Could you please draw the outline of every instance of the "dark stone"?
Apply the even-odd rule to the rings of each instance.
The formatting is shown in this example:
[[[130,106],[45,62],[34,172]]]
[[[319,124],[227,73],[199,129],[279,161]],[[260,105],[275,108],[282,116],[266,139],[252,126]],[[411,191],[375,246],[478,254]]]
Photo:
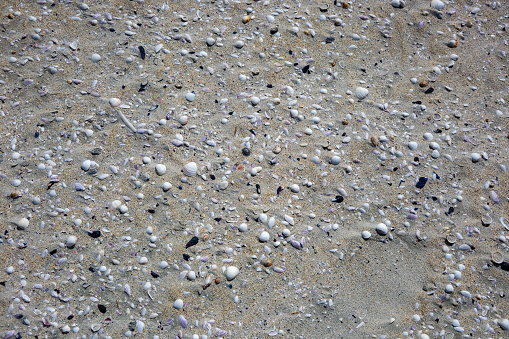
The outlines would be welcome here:
[[[426,94],[430,94],[433,93],[434,89],[432,87],[428,88],[424,93]]]
[[[145,58],[145,50],[143,46],[139,46],[138,48],[140,52],[140,56],[143,61]]]
[[[199,238],[195,236],[193,236],[189,242],[185,245],[185,248],[188,248],[195,245],[199,242]]]
[[[249,148],[246,147],[242,149],[242,154],[247,157],[248,156],[250,156],[251,152]]]
[[[158,276],[160,275],[152,271],[151,272],[152,277],[156,278],[160,277]]]
[[[102,150],[102,149],[97,147],[95,148],[90,151],[92,155],[97,155],[101,154]]]
[[[420,177],[418,182],[416,184],[416,188],[420,189],[424,187],[426,184],[428,180],[428,178],[426,177]]]
[[[191,256],[185,253],[183,254],[183,258],[185,261],[189,261],[190,257]]]
[[[107,309],[104,305],[100,304],[98,304],[98,308],[101,313],[106,313]]]
[[[340,203],[344,201],[344,197],[340,195],[337,195],[333,201],[332,202]]]
[[[504,261],[500,266],[502,270],[507,271],[509,271],[509,263]]]
[[[101,236],[101,232],[97,230],[93,231],[88,231],[89,236],[91,236],[93,238],[97,238]]]

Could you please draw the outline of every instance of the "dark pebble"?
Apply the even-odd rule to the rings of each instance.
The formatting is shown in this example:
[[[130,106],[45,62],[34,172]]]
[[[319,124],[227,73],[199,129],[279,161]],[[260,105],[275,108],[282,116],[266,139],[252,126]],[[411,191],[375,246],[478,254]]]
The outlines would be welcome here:
[[[107,309],[104,305],[100,304],[98,304],[98,308],[101,313],[106,313]]]
[[[158,276],[160,275],[152,271],[151,272],[152,277],[156,278],[160,277]]]
[[[91,236],[93,238],[97,238],[101,236],[101,232],[97,230],[93,231],[88,231],[89,236]]]
[[[92,155],[97,155],[101,154],[102,150],[101,148],[95,148],[90,151]]]
[[[189,261],[190,257],[191,256],[185,253],[183,254],[183,258],[185,261]]]
[[[417,183],[416,184],[416,188],[420,189],[424,187],[426,184],[428,180],[428,178],[426,177],[420,177]]]
[[[337,195],[333,201],[332,202],[340,203],[344,201],[344,197],[340,195]]]
[[[242,149],[242,154],[247,157],[248,156],[251,154],[251,150],[250,152],[249,148],[246,147]]]
[[[189,242],[185,245],[185,248],[188,248],[197,244],[199,240],[199,238],[195,236],[193,236]]]
[[[503,261],[501,265],[500,265],[502,270],[507,271],[509,271],[509,263],[504,261],[504,263]]]
[[[145,58],[145,50],[143,46],[139,46],[138,48],[140,52],[140,56],[143,61]]]
[[[433,93],[434,89],[432,87],[428,88],[424,93],[426,94],[430,94]]]

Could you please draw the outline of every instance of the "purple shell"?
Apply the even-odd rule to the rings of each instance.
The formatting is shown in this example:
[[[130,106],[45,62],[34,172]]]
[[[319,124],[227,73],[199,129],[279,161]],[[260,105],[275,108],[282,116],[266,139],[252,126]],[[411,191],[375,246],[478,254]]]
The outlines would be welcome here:
[[[10,338],[15,334],[15,330],[11,330],[6,333],[4,338],[6,339]]]
[[[490,192],[492,200],[496,203],[498,204],[500,202],[498,196],[495,191],[492,191]]]
[[[407,219],[412,220],[416,219],[417,217],[417,215],[413,214],[409,214],[407,217]]]
[[[188,324],[187,321],[183,315],[179,315],[179,322],[183,329],[187,328]]]

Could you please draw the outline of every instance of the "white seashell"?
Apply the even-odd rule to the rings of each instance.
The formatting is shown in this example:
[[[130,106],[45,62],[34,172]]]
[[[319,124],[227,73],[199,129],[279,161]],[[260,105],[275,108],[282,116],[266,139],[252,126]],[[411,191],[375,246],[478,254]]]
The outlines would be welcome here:
[[[369,93],[368,89],[361,87],[357,87],[355,91],[355,96],[360,100],[362,100],[366,98],[367,97]]]
[[[109,102],[112,107],[117,107],[121,104],[121,100],[117,98],[111,98],[110,97]]]
[[[295,223],[293,218],[291,216],[285,215],[284,218],[285,221],[289,224],[293,226],[294,226]]]
[[[275,224],[275,219],[274,217],[270,217],[267,224],[269,228],[272,228]]]
[[[229,184],[228,181],[221,181],[219,184],[219,189],[224,190],[228,187]]]
[[[156,174],[160,175],[160,176],[164,174],[165,174],[166,170],[166,166],[162,164],[158,164],[155,166],[155,170]]]
[[[230,281],[234,279],[240,272],[238,268],[234,266],[229,266],[224,272],[224,274],[227,280]]]
[[[330,162],[333,165],[338,165],[340,162],[341,158],[338,156],[332,156]]]
[[[238,230],[241,232],[246,232],[248,228],[247,229],[247,224],[245,223],[243,223],[239,225]]]
[[[395,8],[404,8],[405,4],[406,3],[402,0],[392,0],[391,3],[391,5]]]
[[[178,120],[181,125],[186,125],[188,122],[188,116],[184,115],[182,116],[180,116]]]
[[[501,319],[503,320],[498,320],[498,324],[502,329],[503,330],[505,331],[509,330],[509,320],[507,319]]]
[[[254,97],[251,97],[250,101],[253,106],[257,106],[255,105],[259,104],[260,100],[258,97],[252,96]]]
[[[178,299],[174,302],[173,307],[176,309],[182,309],[184,304],[182,300],[180,299]]]
[[[164,182],[162,187],[165,192],[172,188],[172,184],[168,182]]]
[[[418,146],[417,142],[409,142],[407,145],[410,150],[416,150]]]
[[[25,230],[29,225],[29,220],[26,218],[21,218],[16,224],[16,225],[19,230]]]
[[[376,230],[379,235],[387,235],[388,231],[387,225],[384,224],[384,223],[380,223],[376,226]]]
[[[270,240],[270,236],[268,232],[264,231],[260,234],[259,239],[259,241],[262,242],[266,242]]]
[[[298,186],[300,185],[294,184],[290,186],[291,191],[294,193],[299,193],[300,191],[300,187]]]
[[[136,323],[136,329],[138,333],[143,333],[145,326],[144,322],[143,322],[139,320],[137,320]]]
[[[432,0],[430,6],[435,9],[438,10],[443,10],[441,9],[445,8],[445,3],[440,0]]]
[[[75,245],[77,241],[77,237],[72,235],[70,235],[66,240],[66,246],[70,248],[71,248]]]
[[[368,240],[371,236],[371,233],[368,231],[365,231],[361,232],[361,235],[364,240]]]
[[[81,164],[81,169],[84,171],[88,171],[90,169],[91,165],[91,161],[87,159],[88,160],[83,161]]]
[[[266,223],[268,219],[268,216],[266,214],[262,213],[258,216],[259,221],[262,223]]]
[[[502,252],[498,251],[493,251],[492,254],[492,261],[497,264],[502,264],[502,263],[504,260],[504,256]]]
[[[194,162],[190,162],[184,166],[183,171],[184,175],[191,177],[196,175],[197,173],[197,164]]]
[[[258,166],[257,167],[253,167],[250,171],[250,174],[254,176],[258,174],[262,169],[262,167]]]

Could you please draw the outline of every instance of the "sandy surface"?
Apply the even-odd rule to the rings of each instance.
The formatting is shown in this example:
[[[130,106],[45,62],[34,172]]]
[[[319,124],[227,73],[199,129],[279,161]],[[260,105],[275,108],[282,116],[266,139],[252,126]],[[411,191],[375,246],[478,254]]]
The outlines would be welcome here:
[[[509,264],[492,261],[492,253],[509,260],[504,233],[509,229],[508,187],[508,49],[509,5],[501,2],[449,1],[438,11],[427,1],[407,0],[403,8],[394,8],[389,1],[175,1],[166,3],[151,1],[52,1],[24,2],[7,0],[0,3],[0,176],[3,268],[0,272],[1,335],[7,337],[138,338],[264,338],[272,336],[283,338],[506,338],[509,327],[507,295]],[[239,274],[229,282],[223,273],[229,265],[239,268]],[[193,161],[198,166],[196,175],[186,176],[182,168]],[[166,173],[156,174],[155,164],[165,164]],[[378,234],[375,227],[383,223],[388,234]],[[269,241],[259,241],[263,231],[269,233]],[[183,309],[173,307],[177,298],[183,301]],[[417,189],[420,178],[428,178],[424,187]],[[185,247],[194,236],[198,243]],[[356,95],[368,89],[366,98]],[[483,226],[482,218],[494,220]]]

